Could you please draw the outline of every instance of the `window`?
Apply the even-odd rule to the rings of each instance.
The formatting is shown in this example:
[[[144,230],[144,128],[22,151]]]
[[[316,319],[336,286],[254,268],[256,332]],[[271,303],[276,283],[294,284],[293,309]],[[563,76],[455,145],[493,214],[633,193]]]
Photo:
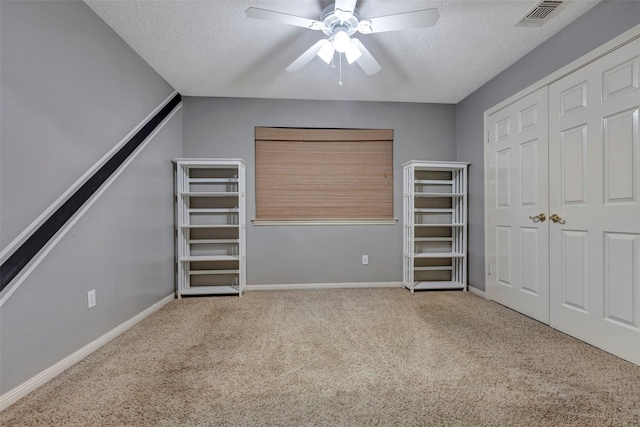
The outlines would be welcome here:
[[[256,127],[256,223],[274,221],[288,223],[361,223],[394,223],[393,214],[393,129],[321,129]]]

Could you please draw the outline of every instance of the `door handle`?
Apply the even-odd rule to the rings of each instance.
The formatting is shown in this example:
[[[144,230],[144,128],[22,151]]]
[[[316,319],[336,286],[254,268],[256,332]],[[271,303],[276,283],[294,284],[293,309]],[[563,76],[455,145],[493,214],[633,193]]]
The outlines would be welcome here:
[[[549,218],[552,222],[557,223],[564,224],[567,222],[557,214],[552,214]]]
[[[535,223],[540,222],[544,222],[546,219],[547,218],[545,214],[543,213],[538,214],[540,215],[533,216],[529,216],[529,219],[533,221]]]

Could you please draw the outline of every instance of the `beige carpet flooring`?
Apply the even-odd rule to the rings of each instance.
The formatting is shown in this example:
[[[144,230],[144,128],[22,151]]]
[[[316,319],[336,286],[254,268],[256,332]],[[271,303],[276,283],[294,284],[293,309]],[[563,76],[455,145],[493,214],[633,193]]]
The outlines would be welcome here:
[[[464,292],[411,293],[398,289],[344,289],[340,290],[247,292],[243,297],[219,297],[176,300],[0,414],[1,426],[334,426],[385,425],[430,426],[640,426],[640,368],[499,305]]]

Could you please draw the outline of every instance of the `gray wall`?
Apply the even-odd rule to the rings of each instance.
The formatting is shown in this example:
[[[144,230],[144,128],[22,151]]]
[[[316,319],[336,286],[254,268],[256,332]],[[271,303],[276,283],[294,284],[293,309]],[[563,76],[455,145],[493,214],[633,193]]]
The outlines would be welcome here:
[[[173,92],[172,88],[161,78],[83,2],[3,2],[1,6],[0,60],[2,65],[0,109],[1,131],[0,208],[3,248],[98,160]],[[173,185],[170,159],[182,153],[182,114],[180,110],[95,203],[0,309],[0,393],[4,394],[172,293],[173,289],[172,190]],[[93,288],[97,294],[97,307],[87,310],[87,292]]]
[[[172,88],[158,75],[105,23],[83,2],[2,1],[2,23],[0,30],[2,117],[1,115],[0,190],[2,201],[0,216],[0,246],[4,248],[110,149],[128,133],[172,92]]]
[[[457,149],[457,160],[473,163],[470,169],[469,252],[469,284],[479,289],[485,290],[484,225],[484,154],[483,115],[485,111],[498,103],[559,69],[640,23],[640,1],[605,1],[595,6],[544,43],[535,49],[459,103],[456,107]]]
[[[247,219],[255,219],[255,179],[254,126],[289,127],[394,128],[394,214],[400,220],[396,225],[358,226],[255,226],[249,222],[247,233],[247,284],[285,284],[363,282],[400,282],[402,277],[402,242],[401,215],[402,209],[401,164],[409,160],[454,160],[456,155],[455,136],[455,107],[451,105],[363,102],[307,101],[186,97],[184,101],[184,157],[239,157],[247,160]],[[369,265],[361,265],[362,254],[369,254]]]

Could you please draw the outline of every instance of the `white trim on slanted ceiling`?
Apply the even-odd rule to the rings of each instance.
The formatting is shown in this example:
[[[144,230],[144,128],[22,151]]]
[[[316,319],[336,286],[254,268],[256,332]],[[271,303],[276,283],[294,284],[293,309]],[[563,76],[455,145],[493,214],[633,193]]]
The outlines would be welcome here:
[[[175,294],[173,293],[158,302],[132,318],[60,361],[54,365],[46,369],[32,378],[8,392],[0,396],[0,411],[2,411],[26,395],[54,378],[73,365],[79,362],[104,345],[164,306],[175,299]]]
[[[73,184],[19,235],[0,252],[0,261],[3,262],[40,226],[72,195],[99,169],[121,148],[152,118],[178,93],[175,91],[165,99],[162,103],[151,112],[134,128],[126,135],[89,169]]]
[[[249,291],[286,290],[301,290],[324,289],[337,289],[360,288],[392,288],[403,287],[402,282],[355,282],[351,283],[322,283],[300,284],[276,284],[254,285],[247,285],[246,290]]]
[[[118,168],[74,215],[29,263],[3,291],[0,301],[0,308],[8,300],[13,293],[35,269],[48,254],[86,212],[148,144],[182,107],[181,102],[153,131]],[[1,253],[3,261],[8,257],[43,223],[101,167],[126,143],[178,93],[174,92],[122,140],[115,146],[89,170],[36,220]]]
[[[484,168],[485,174],[484,178],[485,204],[484,208],[485,218],[485,258],[489,253],[488,240],[486,236],[488,228],[488,207],[486,203],[486,196],[489,192],[488,167],[488,118],[493,114],[531,93],[558,80],[587,65],[606,55],[612,51],[640,37],[640,25],[637,25],[629,30],[602,45],[535,83],[520,91],[494,106],[484,112],[484,125],[482,139],[484,146]],[[489,270],[488,263],[485,263],[485,290],[486,298],[490,300],[490,291],[488,286],[489,280]]]

